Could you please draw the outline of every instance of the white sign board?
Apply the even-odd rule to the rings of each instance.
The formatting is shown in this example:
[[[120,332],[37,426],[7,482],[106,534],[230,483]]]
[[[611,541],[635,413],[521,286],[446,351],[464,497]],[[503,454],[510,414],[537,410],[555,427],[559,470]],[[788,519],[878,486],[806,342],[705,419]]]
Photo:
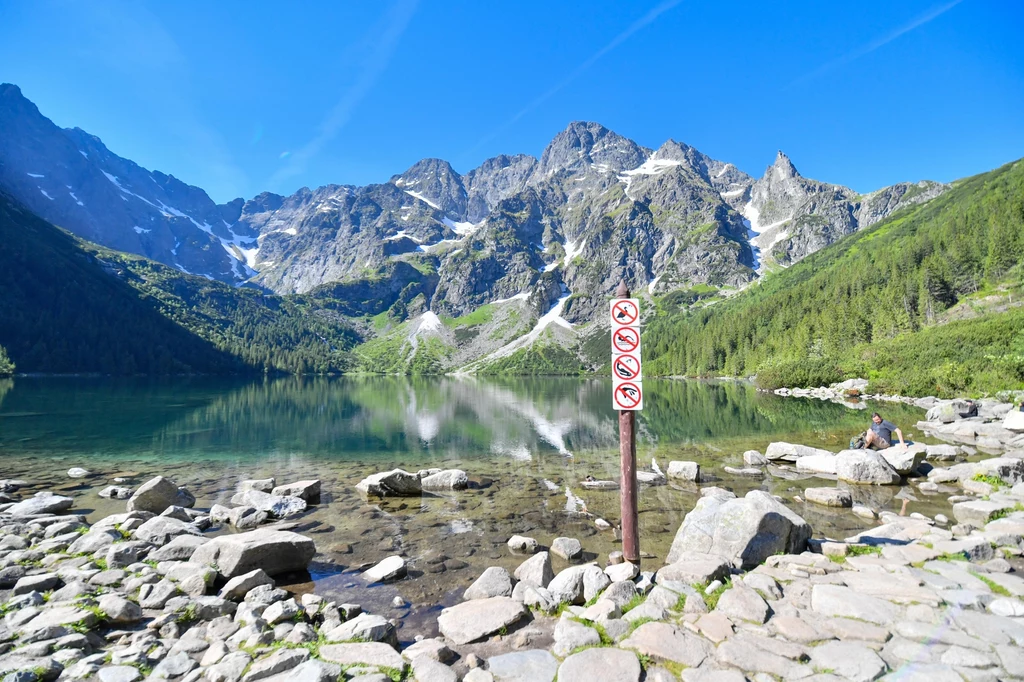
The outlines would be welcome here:
[[[638,411],[643,409],[642,365],[640,330],[639,324],[640,310],[638,299],[615,299],[610,302],[611,339],[613,390],[613,409]]]

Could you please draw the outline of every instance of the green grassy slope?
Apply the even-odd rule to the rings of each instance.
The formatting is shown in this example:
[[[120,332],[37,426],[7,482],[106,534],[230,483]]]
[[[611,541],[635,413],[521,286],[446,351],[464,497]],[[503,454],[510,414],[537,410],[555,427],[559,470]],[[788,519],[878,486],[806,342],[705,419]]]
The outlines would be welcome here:
[[[1024,387],[1024,311],[1012,309],[945,324],[951,308],[991,295],[1018,302],[1024,292],[1024,162],[1019,161],[960,182],[944,195],[850,236],[785,270],[766,276],[763,281],[731,299],[690,311],[664,301],[643,339],[650,374],[737,375],[758,374],[761,385],[817,385],[856,375],[868,376],[875,389],[913,394],[979,392]]]
[[[78,239],[31,214],[8,197],[0,193],[0,342],[20,372],[129,374],[344,371],[349,363],[346,351],[358,338],[339,315],[310,303],[285,299],[188,275],[145,259],[104,249]]]

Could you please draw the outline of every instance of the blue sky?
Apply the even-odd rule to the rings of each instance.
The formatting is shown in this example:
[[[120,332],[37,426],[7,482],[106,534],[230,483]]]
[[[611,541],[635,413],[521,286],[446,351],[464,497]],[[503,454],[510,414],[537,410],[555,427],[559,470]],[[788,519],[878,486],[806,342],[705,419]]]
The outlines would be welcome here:
[[[1024,3],[1008,0],[869,2],[589,2],[585,3],[382,0],[378,3],[301,3],[298,11],[277,3],[213,2],[28,2],[0,0],[0,81],[13,82],[60,126],[77,126],[101,137],[113,152],[206,189],[216,201],[328,184],[382,182],[424,157],[444,157],[463,173],[499,152],[540,154],[547,142],[571,120],[594,120],[651,148],[673,137],[758,176],[782,148],[804,175],[866,191],[902,180],[948,180],[983,171],[1024,155]]]

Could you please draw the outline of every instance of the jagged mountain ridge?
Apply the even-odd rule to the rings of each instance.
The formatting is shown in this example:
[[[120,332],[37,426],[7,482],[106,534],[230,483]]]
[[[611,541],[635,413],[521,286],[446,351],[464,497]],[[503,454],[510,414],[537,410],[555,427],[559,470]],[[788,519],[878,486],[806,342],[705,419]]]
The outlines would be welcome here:
[[[0,96],[0,185],[42,217],[105,246],[140,254],[188,272],[232,283],[258,285],[278,293],[313,293],[341,282],[345,291],[384,292],[402,320],[428,311],[455,319],[494,302],[517,301],[537,324],[569,329],[593,320],[621,278],[636,292],[662,294],[698,286],[742,288],[772,264],[788,265],[860,228],[945,190],[939,183],[903,183],[863,196],[847,188],[803,178],[782,152],[758,179],[673,139],[652,151],[594,122],[573,122],[553,139],[538,159],[528,155],[498,156],[461,175],[442,159],[425,159],[384,183],[363,186],[329,185],[284,196],[268,193],[218,206],[202,190],[156,171],[149,171],[108,151],[99,139],[77,129],[63,131],[47,119],[12,85],[3,85]]]

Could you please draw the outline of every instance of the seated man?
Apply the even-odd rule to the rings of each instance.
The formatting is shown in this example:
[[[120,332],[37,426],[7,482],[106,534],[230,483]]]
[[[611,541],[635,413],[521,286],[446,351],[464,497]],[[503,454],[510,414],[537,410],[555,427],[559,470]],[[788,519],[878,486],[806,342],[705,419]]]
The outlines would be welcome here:
[[[892,440],[892,433],[895,432],[901,445],[906,447],[902,432],[896,425],[882,418],[877,412],[872,415],[872,424],[865,435],[865,447],[871,449],[882,450],[890,447]]]

